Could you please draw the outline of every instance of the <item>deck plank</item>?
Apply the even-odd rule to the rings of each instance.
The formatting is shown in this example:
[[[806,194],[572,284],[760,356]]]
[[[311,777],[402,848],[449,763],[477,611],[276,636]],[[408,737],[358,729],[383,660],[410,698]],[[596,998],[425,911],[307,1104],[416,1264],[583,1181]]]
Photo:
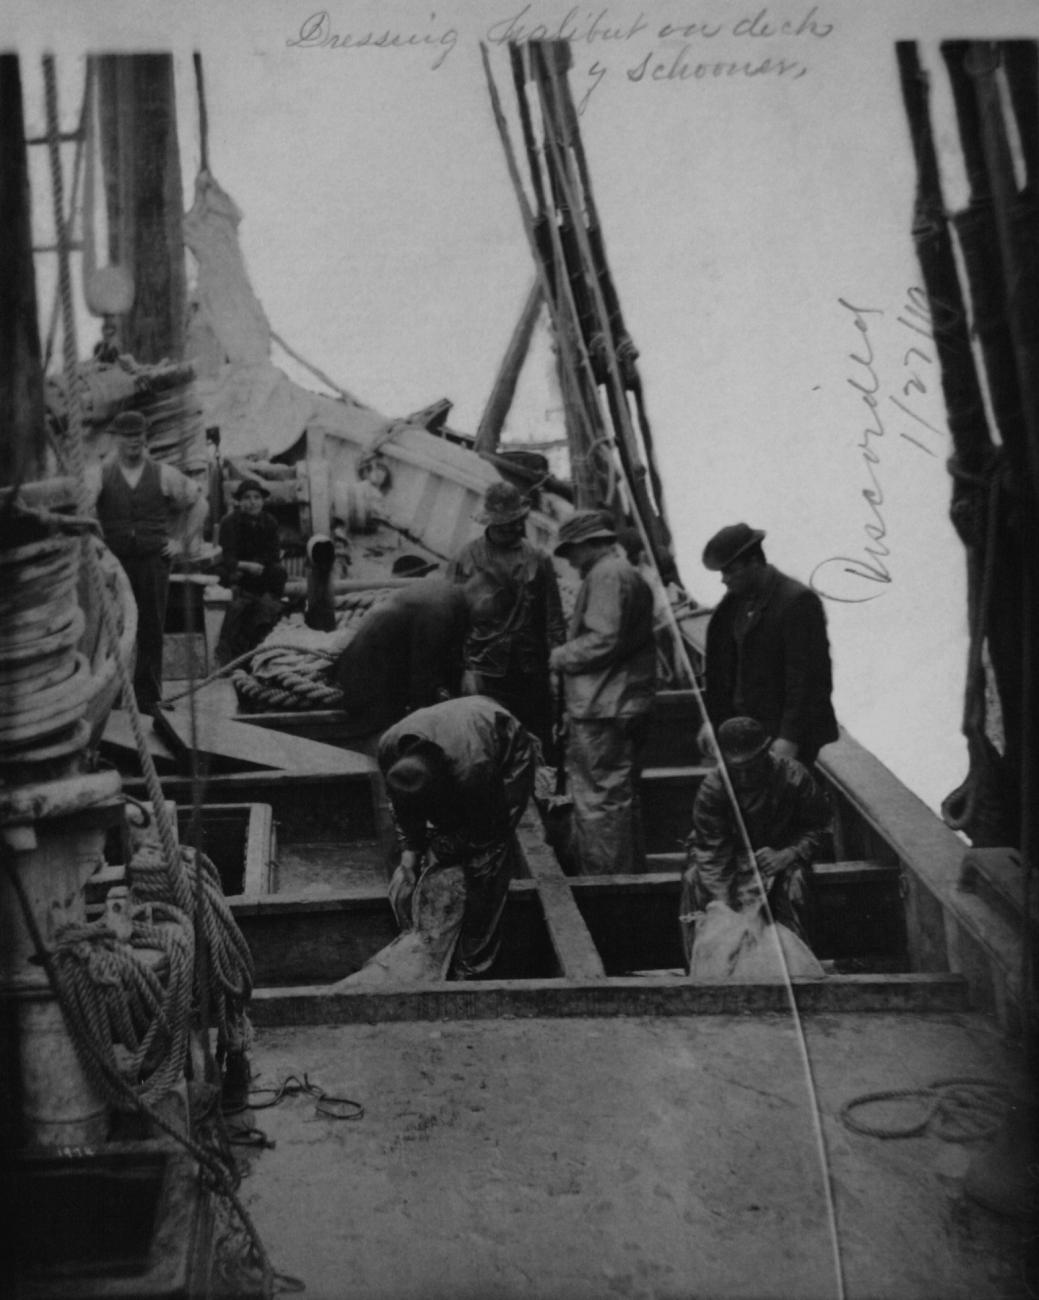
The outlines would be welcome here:
[[[534,809],[530,806],[520,824],[519,839],[531,876],[536,884],[553,947],[564,975],[573,980],[605,980],[605,971],[601,958],[574,900],[569,881],[562,871],[554,854],[545,841],[540,821]]]
[[[204,710],[197,712],[195,737],[188,708],[180,707],[157,716],[156,724],[163,739],[173,751],[188,756],[195,740],[200,752],[243,763],[258,769],[269,768],[285,770],[296,775],[331,773],[346,775],[370,775],[375,767],[373,760],[357,752],[253,725],[245,721],[222,718]]]

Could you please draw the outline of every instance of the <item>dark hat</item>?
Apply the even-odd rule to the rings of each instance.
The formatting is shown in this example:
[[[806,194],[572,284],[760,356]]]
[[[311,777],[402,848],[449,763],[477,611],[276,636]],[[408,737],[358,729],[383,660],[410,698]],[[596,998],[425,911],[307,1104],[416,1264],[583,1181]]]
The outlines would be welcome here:
[[[708,542],[703,553],[703,564],[709,571],[719,571],[726,567],[752,547],[762,541],[767,534],[763,531],[754,529],[742,522],[720,529]]]
[[[723,722],[717,732],[718,745],[727,764],[741,765],[751,761],[768,748],[772,739],[756,720],[746,717],[734,717]]]
[[[509,523],[525,517],[530,512],[531,506],[514,485],[504,482],[491,484],[486,492],[482,512],[477,518],[477,522],[489,525],[500,525]]]
[[[111,431],[118,435],[133,436],[142,435],[147,432],[148,424],[144,416],[138,411],[122,411],[114,417],[111,426]]]
[[[233,495],[236,500],[241,500],[242,496],[248,491],[253,491],[258,492],[263,498],[267,498],[272,494],[257,479],[244,479],[235,487]]]
[[[392,793],[413,799],[422,795],[428,789],[434,778],[433,766],[425,756],[412,753],[399,758],[386,772],[386,783]]]
[[[395,560],[392,566],[392,572],[394,576],[403,577],[422,577],[438,567],[437,562],[424,559],[423,557],[411,554],[406,554]]]
[[[554,551],[555,555],[562,555],[573,546],[589,541],[598,540],[614,542],[618,539],[612,516],[608,512],[595,510],[578,510],[564,522],[559,529],[557,544]]]

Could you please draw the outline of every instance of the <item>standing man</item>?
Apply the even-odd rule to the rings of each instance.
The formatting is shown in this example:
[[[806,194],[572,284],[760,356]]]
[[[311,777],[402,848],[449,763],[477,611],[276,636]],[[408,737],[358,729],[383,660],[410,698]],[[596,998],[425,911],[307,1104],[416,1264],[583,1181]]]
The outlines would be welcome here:
[[[707,570],[718,571],[728,591],[711,618],[707,630],[705,705],[715,730],[730,717],[745,716],[755,719],[773,739],[772,750],[777,757],[794,758],[809,768],[814,763],[821,746],[838,739],[839,733],[831,701],[832,671],[825,616],[820,598],[811,589],[768,564],[761,545],[766,533],[740,523],[721,529],[706,545],[702,560]]]
[[[287,572],[281,561],[277,522],[263,507],[269,492],[257,480],[245,479],[240,482],[234,493],[238,507],[221,521],[218,535],[221,552],[219,571],[222,584],[231,589],[232,599],[224,617],[215,654],[218,665],[222,666],[255,647],[279,620],[282,613],[280,601],[287,583]]]
[[[464,588],[469,614],[469,630],[465,647],[466,693],[487,695],[501,702],[547,748],[551,743],[552,713],[548,666],[549,652],[565,640],[565,626],[553,562],[525,539],[526,520],[531,508],[512,484],[495,483],[487,489],[481,522],[487,523],[484,536],[467,545],[449,567],[447,578]]]
[[[552,652],[549,666],[563,677],[569,722],[566,760],[574,807],[575,855],[582,874],[630,873],[644,870],[645,860],[638,789],[642,755],[655,686],[656,649],[653,628],[653,595],[646,581],[616,550],[617,537],[611,518],[600,511],[578,511],[560,527],[556,554],[564,556],[583,577],[566,643]]]
[[[141,413],[129,410],[116,416],[110,428],[117,440],[116,455],[99,466],[88,467],[87,479],[106,544],[119,560],[127,574],[138,609],[137,650],[134,689],[139,709],[150,714],[161,705],[163,637],[171,562],[191,541],[201,533],[208,505],[198,485],[174,467],[152,460],[145,447],[147,422]]]
[[[802,763],[776,754],[769,735],[753,718],[741,717],[725,720],[718,732],[718,740],[773,916],[808,944],[810,935],[811,867],[833,818],[826,796]],[[688,965],[692,949],[693,927],[685,918],[706,910],[707,904],[717,899],[738,910],[742,891],[754,885],[755,878],[720,770],[714,769],[703,778],[693,805],[693,830],[689,840],[689,866],[683,878],[681,913]]]
[[[469,979],[486,972],[493,964],[499,948],[501,920],[517,861],[516,829],[534,788],[535,752],[530,736],[505,708],[485,696],[449,700],[411,714],[385,733],[378,749],[378,763],[385,778],[402,847],[401,861],[390,883],[390,901],[402,929],[413,934],[411,945],[393,944],[374,960],[392,974],[395,951],[404,977]]]

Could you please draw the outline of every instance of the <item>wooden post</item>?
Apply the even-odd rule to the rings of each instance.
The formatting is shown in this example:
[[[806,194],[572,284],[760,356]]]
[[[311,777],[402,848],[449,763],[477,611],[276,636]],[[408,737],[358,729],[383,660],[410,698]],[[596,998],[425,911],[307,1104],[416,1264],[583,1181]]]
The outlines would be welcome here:
[[[4,231],[0,244],[0,487],[42,478],[46,463],[46,449],[41,354],[32,246],[30,191],[25,141],[19,61],[16,54],[0,54],[0,230]]]
[[[476,434],[474,449],[479,453],[495,451],[516,390],[519,376],[528,353],[533,332],[544,301],[540,281],[536,279],[531,287],[500,367]]]
[[[98,58],[100,126],[108,219],[110,262],[126,267],[135,283],[135,300],[130,312],[119,320],[118,348],[147,364],[183,358],[186,311],[186,279],[182,225],[183,198],[177,137],[173,65],[171,54],[104,55]]]

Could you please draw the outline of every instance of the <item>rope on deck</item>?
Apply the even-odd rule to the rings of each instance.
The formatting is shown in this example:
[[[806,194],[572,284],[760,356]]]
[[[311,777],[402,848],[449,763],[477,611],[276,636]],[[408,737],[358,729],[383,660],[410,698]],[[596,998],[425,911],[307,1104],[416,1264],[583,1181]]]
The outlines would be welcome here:
[[[1009,1088],[995,1080],[968,1076],[937,1080],[923,1088],[905,1088],[866,1093],[844,1104],[839,1119],[850,1131],[881,1139],[901,1139],[924,1135],[929,1130],[944,1141],[962,1143],[989,1136],[997,1130],[1009,1107]],[[887,1102],[917,1100],[927,1107],[922,1117],[909,1123],[884,1125],[865,1122],[854,1113],[865,1107]]]

